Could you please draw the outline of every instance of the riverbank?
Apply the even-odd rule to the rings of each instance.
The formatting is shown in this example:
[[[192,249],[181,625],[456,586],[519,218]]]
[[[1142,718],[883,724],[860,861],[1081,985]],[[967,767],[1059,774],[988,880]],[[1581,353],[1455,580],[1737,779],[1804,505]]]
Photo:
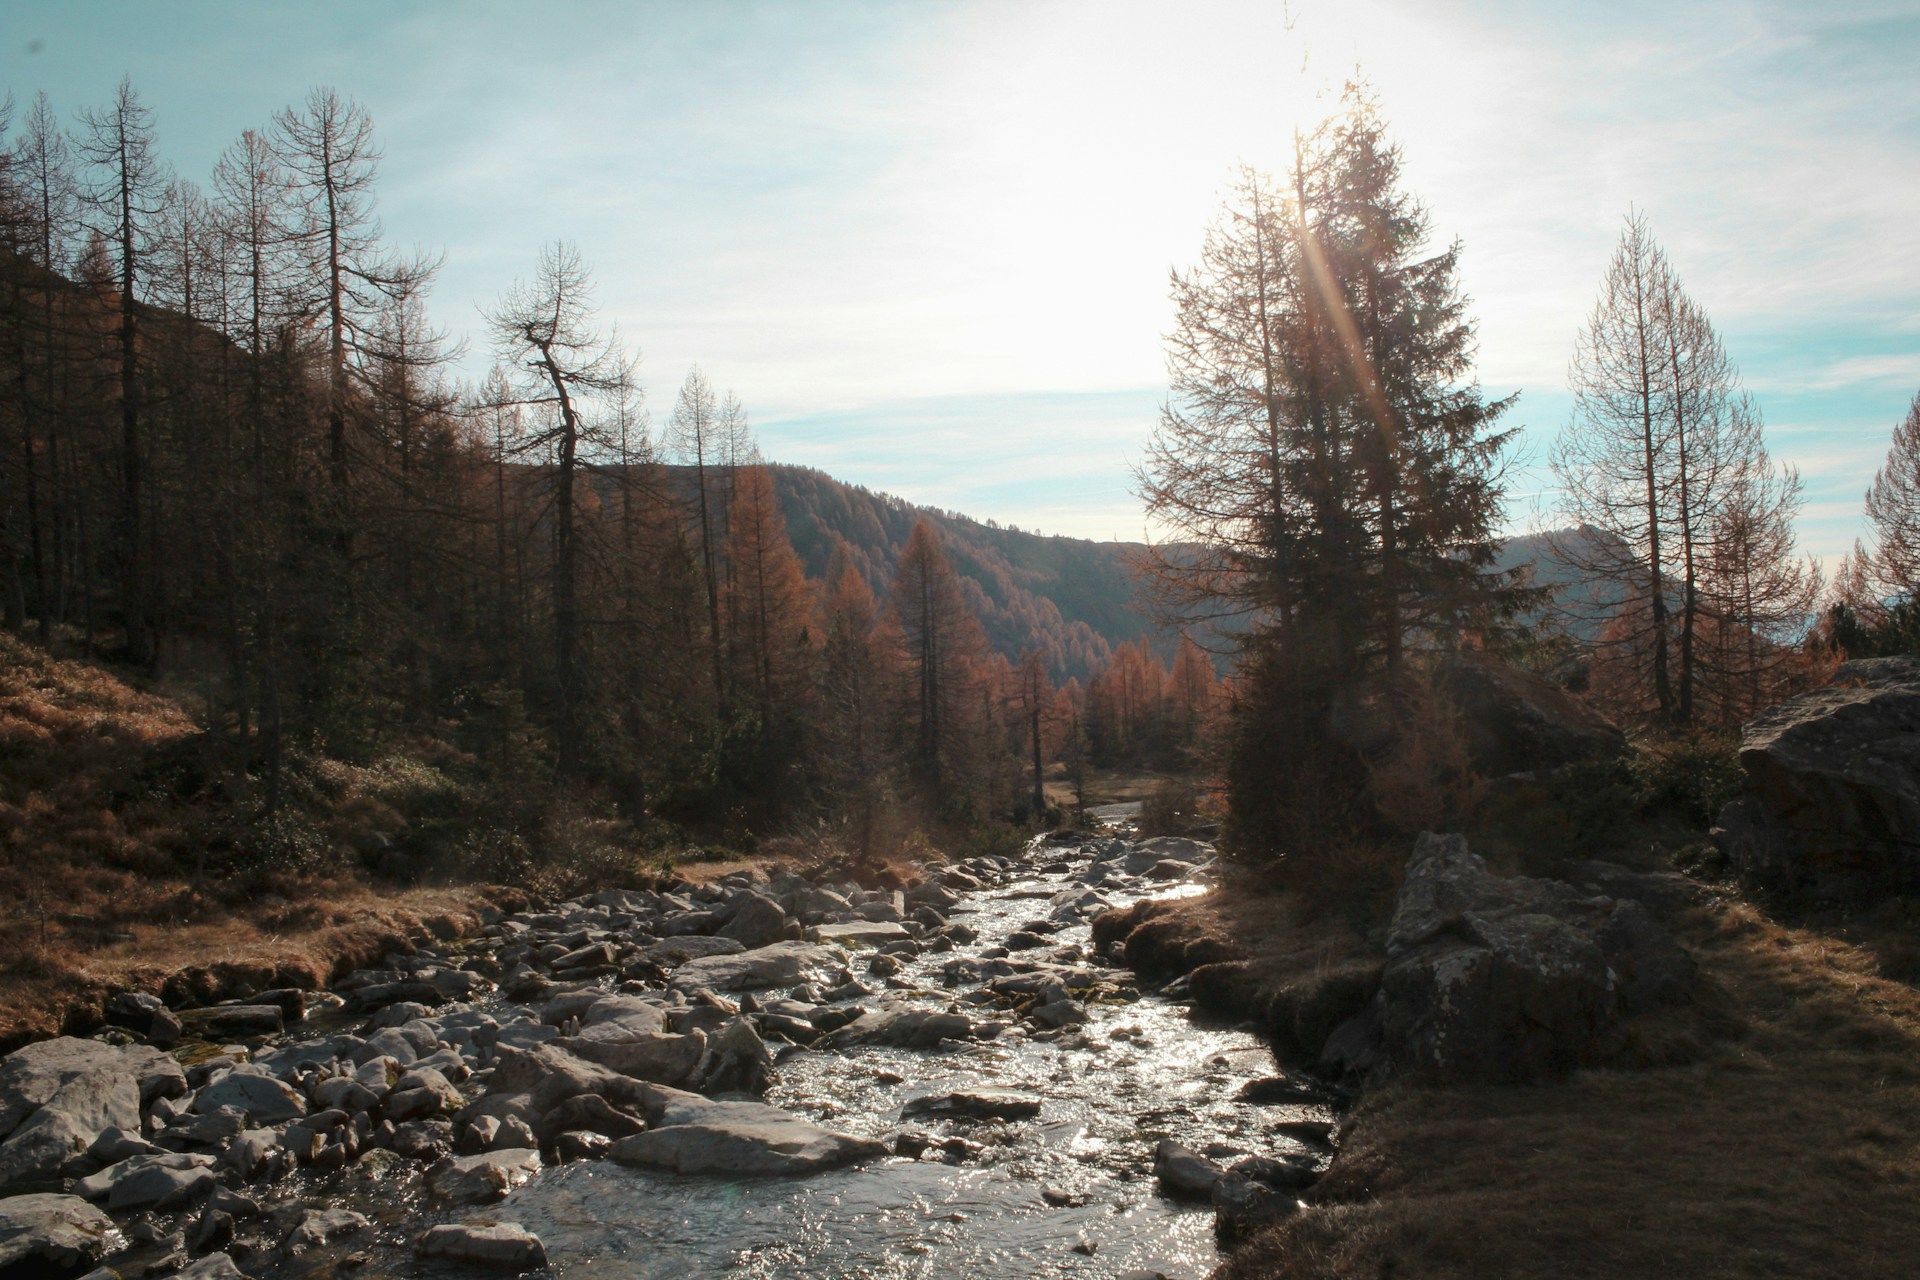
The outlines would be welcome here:
[[[0,1052],[61,1032],[87,1032],[101,1025],[103,1000],[118,990],[138,990],[198,1004],[277,987],[317,991],[342,973],[423,941],[470,936],[498,914],[590,884],[613,887],[650,882],[667,870],[658,850],[639,851],[633,830],[587,813],[573,815],[538,852],[506,856],[495,824],[499,797],[480,762],[442,739],[411,738],[364,762],[304,757],[286,770],[281,808],[265,817],[258,779],[233,776],[190,699],[135,685],[101,664],[63,658],[0,631]],[[807,856],[803,848],[680,858],[672,874],[692,883]]]
[[[1614,893],[1626,886],[1694,953],[1704,981],[1692,1017],[1641,1029],[1627,1065],[1524,1086],[1435,1087],[1398,1079],[1364,1095],[1342,1125],[1339,1153],[1296,1217],[1246,1240],[1219,1273],[1220,1280],[1357,1280],[1403,1274],[1443,1280],[1704,1276],[1891,1277],[1910,1275],[1920,1248],[1920,997],[1920,992],[1880,975],[1884,960],[1868,947],[1778,919],[1728,886],[1693,881],[1665,867],[1663,855],[1618,851],[1639,864],[1611,878]],[[1167,973],[1233,942],[1251,959],[1245,966],[1202,964],[1190,978],[1196,994],[1287,1034],[1276,1021],[1314,989],[1337,1008],[1340,969],[1367,963],[1350,930],[1302,918],[1297,902],[1247,884],[1160,912],[1142,950]]]

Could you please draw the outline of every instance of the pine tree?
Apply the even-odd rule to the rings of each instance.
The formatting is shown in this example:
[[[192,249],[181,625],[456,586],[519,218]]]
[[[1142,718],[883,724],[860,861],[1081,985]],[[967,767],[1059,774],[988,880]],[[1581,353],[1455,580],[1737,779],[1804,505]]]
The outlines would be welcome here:
[[[1183,622],[1228,614],[1249,617],[1242,662],[1249,679],[1286,686],[1241,703],[1249,717],[1240,736],[1247,770],[1232,799],[1239,806],[1269,786],[1275,738],[1333,780],[1362,772],[1329,752],[1333,701],[1380,675],[1396,678],[1409,638],[1432,647],[1495,628],[1521,601],[1512,584],[1491,570],[1505,433],[1496,425],[1511,401],[1486,401],[1470,377],[1473,337],[1458,286],[1458,245],[1431,252],[1427,214],[1400,186],[1400,158],[1365,92],[1350,88],[1340,115],[1297,145],[1285,187],[1246,169],[1194,270],[1172,277],[1176,319],[1168,356],[1173,385],[1140,480],[1151,518],[1169,533],[1154,569],[1161,608]],[[1305,825],[1349,806],[1307,784],[1298,805],[1275,803],[1267,816],[1294,813]],[[1275,834],[1264,821],[1239,824],[1242,845],[1270,845]]]

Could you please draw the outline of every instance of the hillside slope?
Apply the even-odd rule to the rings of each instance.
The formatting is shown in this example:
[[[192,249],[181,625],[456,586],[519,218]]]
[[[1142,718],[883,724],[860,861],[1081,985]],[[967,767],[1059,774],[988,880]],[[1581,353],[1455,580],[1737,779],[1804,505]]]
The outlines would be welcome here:
[[[1146,636],[1162,647],[1170,637],[1142,609],[1131,560],[1145,549],[1138,544],[1089,541],[991,526],[958,514],[915,506],[905,500],[847,484],[812,469],[774,465],[775,486],[793,541],[810,577],[824,578],[838,544],[876,593],[884,597],[913,524],[924,516],[935,524],[992,646],[1015,662],[1030,647],[1048,655],[1055,678],[1086,677],[1105,663],[1114,647]]]

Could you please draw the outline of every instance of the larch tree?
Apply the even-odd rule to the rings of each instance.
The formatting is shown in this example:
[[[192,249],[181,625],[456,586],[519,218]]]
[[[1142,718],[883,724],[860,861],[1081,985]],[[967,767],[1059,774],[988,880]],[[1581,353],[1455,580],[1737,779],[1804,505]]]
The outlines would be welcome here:
[[[1598,530],[1607,537],[1555,540],[1556,553],[1585,575],[1619,582],[1625,590],[1616,612],[1619,619],[1645,620],[1614,629],[1617,640],[1644,657],[1658,716],[1670,720],[1675,713],[1671,652],[1669,563],[1672,534],[1665,480],[1673,444],[1661,323],[1662,303],[1669,267],[1643,216],[1629,215],[1591,315],[1577,340],[1570,373],[1575,399],[1574,419],[1556,438],[1550,461],[1563,492],[1562,509],[1577,525]]]
[[[1211,716],[1218,694],[1218,678],[1209,654],[1190,637],[1182,635],[1170,676],[1174,696],[1177,700],[1177,713],[1182,748],[1191,748],[1197,740],[1202,727]]]
[[[551,482],[552,561],[550,579],[555,699],[553,714],[557,765],[564,776],[580,765],[584,668],[581,586],[583,554],[577,521],[582,475],[591,451],[604,446],[604,431],[592,415],[598,400],[620,393],[633,379],[631,364],[614,332],[601,330],[595,319],[588,273],[574,246],[558,242],[543,248],[531,278],[515,285],[487,315],[499,356],[518,372],[512,401],[530,409],[535,418],[518,443],[516,452],[546,454]]]
[[[1920,393],[1916,395],[1904,419],[1896,425],[1886,457],[1866,495],[1865,508],[1873,539],[1870,561],[1873,583],[1880,593],[1891,600],[1910,601],[1920,594]]]
[[[154,224],[163,211],[167,174],[155,153],[152,114],[125,78],[107,108],[83,110],[77,153],[90,172],[83,194],[92,227],[111,248],[117,298],[119,439],[117,447],[119,491],[113,524],[119,571],[120,605],[129,656],[137,663],[151,663],[156,654],[145,522],[147,446],[142,434],[144,409],[140,357],[141,300]]]
[[[720,420],[720,401],[701,369],[694,367],[681,386],[668,426],[668,442],[672,455],[693,471],[694,491],[692,498],[705,598],[712,688],[716,719],[724,718],[726,705],[725,646],[721,615],[720,548],[722,515],[716,499],[715,486],[731,453]]]
[[[891,593],[891,605],[901,631],[911,730],[913,771],[918,782],[936,789],[951,775],[962,745],[961,737],[973,711],[969,664],[982,647],[979,626],[963,595],[960,584],[933,525],[923,517],[915,523],[903,550]]]
[[[727,597],[727,623],[738,671],[735,683],[751,689],[764,733],[800,720],[800,702],[810,682],[812,590],[791,540],[767,465],[744,461],[733,481],[734,494],[729,517],[727,561],[730,567]]]
[[[1029,801],[1033,818],[1038,821],[1047,811],[1045,791],[1045,743],[1056,698],[1043,655],[1036,650],[1029,650],[1023,655],[1017,674],[1017,703],[1025,732],[1031,787]]]
[[[894,768],[888,724],[890,719],[891,651],[880,634],[881,614],[874,595],[857,570],[842,556],[837,556],[823,607],[820,663],[820,736],[823,786],[838,811],[846,816],[854,832],[855,847],[864,855],[873,852],[876,819],[889,794]]]
[[[37,93],[6,166],[4,210],[8,243],[20,263],[37,273],[37,280],[15,282],[21,462],[30,572],[39,637],[45,644],[62,615],[67,564],[63,492],[64,456],[71,448],[64,387],[71,357],[58,320],[55,281],[78,223],[77,195],[70,148],[46,93]]]
[[[422,289],[438,265],[428,258],[399,258],[382,245],[380,226],[373,209],[373,189],[380,157],[369,113],[328,88],[315,88],[300,107],[288,107],[275,117],[271,144],[285,172],[298,216],[291,226],[292,238],[305,260],[301,309],[318,320],[326,343],[326,457],[342,554],[350,556],[353,531],[349,500],[352,448],[349,432],[350,384],[377,339],[377,322],[392,302]]]
[[[1683,727],[1697,721],[1701,704],[1735,705],[1754,692],[1743,636],[1759,650],[1781,631],[1783,610],[1803,594],[1803,571],[1793,551],[1790,524],[1798,480],[1775,472],[1764,443],[1761,415],[1740,388],[1738,374],[1709,318],[1683,286],[1642,215],[1630,213],[1592,314],[1579,338],[1571,369],[1576,412],[1556,439],[1550,462],[1563,493],[1561,509],[1579,532],[1553,540],[1557,553],[1583,576],[1614,588],[1589,595],[1604,613],[1598,664],[1610,674],[1607,683],[1630,711],[1649,710],[1660,722]]]
[[[1771,703],[1800,659],[1799,642],[1807,629],[1823,583],[1817,567],[1799,556],[1793,526],[1801,504],[1803,490],[1797,470],[1775,463],[1763,445],[1753,446],[1727,476],[1708,536],[1706,558],[1700,573],[1701,605],[1714,622],[1707,688],[1722,724],[1738,725]],[[1758,412],[1743,403],[1735,412],[1756,417]]]
[[[1672,514],[1680,597],[1677,624],[1674,717],[1682,725],[1693,722],[1701,672],[1698,661],[1699,633],[1703,617],[1702,578],[1713,550],[1713,534],[1721,525],[1726,489],[1731,477],[1759,450],[1759,418],[1735,402],[1737,376],[1713,325],[1670,268],[1660,277],[1657,312],[1671,424],[1671,447],[1663,485]]]

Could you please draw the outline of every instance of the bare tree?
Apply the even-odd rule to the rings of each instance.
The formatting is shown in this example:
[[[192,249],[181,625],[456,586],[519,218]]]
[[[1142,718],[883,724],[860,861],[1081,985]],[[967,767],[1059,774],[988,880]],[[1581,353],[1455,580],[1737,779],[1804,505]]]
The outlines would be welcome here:
[[[1599,530],[1606,538],[1556,539],[1555,552],[1584,574],[1614,580],[1626,588],[1616,616],[1647,621],[1618,631],[1619,641],[1646,655],[1659,716],[1671,719],[1675,708],[1670,659],[1667,509],[1663,500],[1663,471],[1673,446],[1660,313],[1668,266],[1643,216],[1630,213],[1590,317],[1578,338],[1569,376],[1575,393],[1574,419],[1556,438],[1550,463],[1562,489],[1562,509],[1576,525]]]
[[[77,199],[70,147],[45,92],[37,94],[7,166],[9,241],[24,263],[37,270],[38,278],[16,294],[20,335],[21,448],[30,557],[40,639],[45,643],[60,616],[66,569],[65,515],[62,497],[63,454],[71,449],[62,407],[64,362],[57,319],[55,277],[66,266],[65,257],[78,223]],[[31,321],[24,311],[30,297],[34,302]],[[44,528],[41,514],[43,490],[46,496]]]
[[[1793,527],[1803,496],[1798,471],[1774,463],[1764,445],[1755,443],[1736,459],[1722,486],[1721,500],[1714,514],[1703,575],[1701,601],[1715,623],[1708,686],[1723,723],[1739,724],[1769,704],[1799,657],[1798,643],[1807,630],[1823,584],[1816,565],[1799,557]],[[1758,412],[1743,398],[1735,404],[1735,415],[1758,425]]]
[[[153,228],[164,207],[166,174],[154,151],[151,113],[125,78],[107,108],[82,111],[78,154],[92,172],[82,194],[92,217],[92,226],[112,247],[118,290],[119,394],[121,433],[119,444],[119,500],[114,523],[120,571],[120,600],[129,655],[137,662],[151,662],[155,654],[143,513],[147,447],[142,437],[143,389],[140,378],[139,304]]]
[[[1630,213],[1591,317],[1580,335],[1572,365],[1576,412],[1554,443],[1551,463],[1562,488],[1562,513],[1578,528],[1553,540],[1556,553],[1583,575],[1612,588],[1575,597],[1571,608],[1600,614],[1603,665],[1630,701],[1648,696],[1659,720],[1681,726],[1695,722],[1702,697],[1722,708],[1747,700],[1773,664],[1762,656],[1807,607],[1805,573],[1794,554],[1790,524],[1799,493],[1797,476],[1776,471],[1764,445],[1761,416],[1740,388],[1738,374],[1708,316],[1685,290],[1642,215]]]
[[[698,366],[690,371],[679,392],[668,426],[668,441],[672,454],[694,470],[694,505],[699,537],[699,550],[705,589],[715,713],[723,717],[726,704],[725,655],[720,606],[721,589],[718,559],[720,535],[712,481],[730,460],[718,399],[710,383]]]
[[[551,577],[553,650],[556,679],[555,734],[558,764],[563,774],[577,769],[580,750],[580,701],[583,670],[580,584],[582,555],[576,523],[579,478],[590,451],[606,446],[604,429],[590,415],[597,400],[618,396],[632,381],[633,369],[614,332],[601,330],[595,322],[589,277],[576,248],[558,241],[543,249],[531,279],[515,285],[487,315],[499,353],[521,376],[512,383],[511,401],[535,410],[537,418],[518,442],[518,452],[551,452],[553,552]]]
[[[1874,544],[1871,555],[1873,583],[1884,596],[1910,601],[1920,594],[1920,394],[1916,394],[1905,418],[1895,427],[1888,453],[1866,496],[1866,513],[1873,532]]]
[[[1662,482],[1672,512],[1680,583],[1680,607],[1677,631],[1677,675],[1674,716],[1683,725],[1693,721],[1697,683],[1697,635],[1702,615],[1701,579],[1724,501],[1725,476],[1739,469],[1759,448],[1758,414],[1744,412],[1734,403],[1736,373],[1710,320],[1669,269],[1658,277],[1657,311],[1671,423],[1671,447]]]
[[[932,786],[957,780],[957,758],[965,753],[964,733],[971,716],[971,666],[983,647],[979,626],[934,526],[924,517],[915,523],[901,556],[891,595],[891,604],[903,638],[913,732],[915,772],[922,783]]]
[[[377,320],[394,300],[420,292],[438,265],[432,258],[398,258],[381,245],[381,227],[373,211],[373,187],[380,153],[374,141],[372,119],[364,109],[327,88],[316,88],[298,109],[290,107],[276,115],[271,145],[288,174],[299,217],[292,238],[306,259],[305,288],[300,300],[304,310],[321,321],[327,342],[327,461],[336,500],[343,548],[351,546],[351,515],[344,509],[350,482],[351,445],[348,437],[349,381],[377,342]]]

